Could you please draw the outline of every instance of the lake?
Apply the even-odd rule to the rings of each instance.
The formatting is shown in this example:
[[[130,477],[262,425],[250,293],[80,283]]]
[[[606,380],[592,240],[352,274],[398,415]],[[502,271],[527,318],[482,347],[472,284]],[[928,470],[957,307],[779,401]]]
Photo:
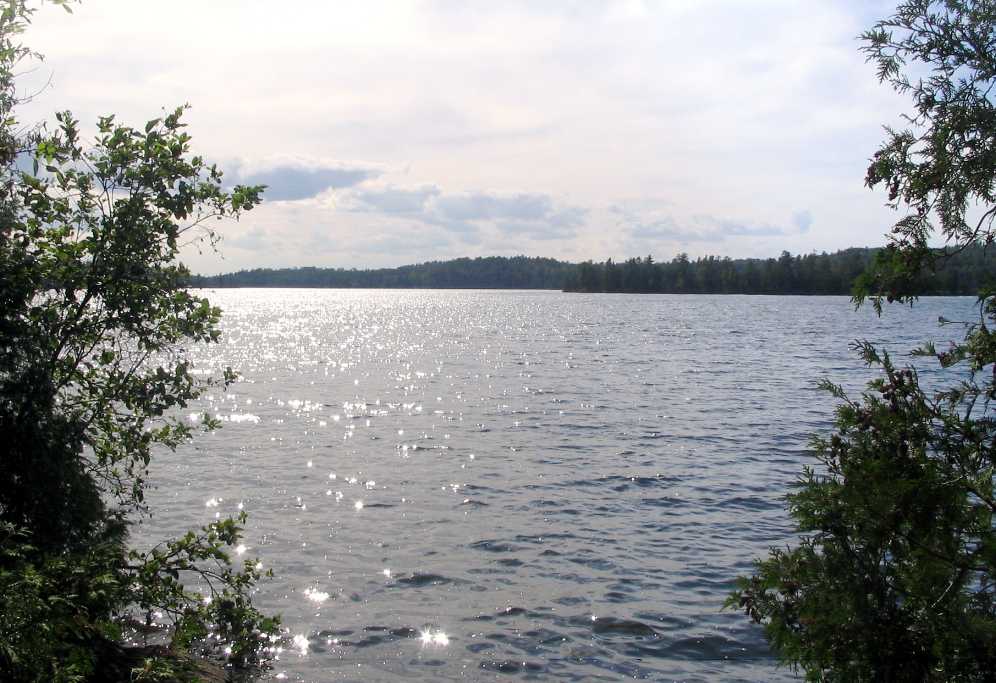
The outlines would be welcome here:
[[[139,543],[247,509],[246,557],[255,556],[275,573],[256,596],[259,607],[282,614],[288,637],[268,679],[300,681],[525,680],[616,681],[625,678],[672,681],[793,680],[769,654],[759,627],[721,607],[736,575],[749,572],[751,559],[794,539],[782,499],[807,463],[809,436],[830,426],[834,401],[814,387],[821,376],[858,390],[872,374],[847,347],[851,339],[868,338],[899,354],[926,339],[959,339],[959,329],[937,327],[937,316],[972,318],[973,299],[924,299],[913,308],[891,307],[880,320],[867,308],[855,313],[847,298],[569,294],[554,292],[406,290],[220,290],[204,292],[224,310],[222,344],[192,350],[197,372],[216,373],[229,364],[243,376],[229,391],[206,395],[189,413],[208,411],[225,422],[223,428],[155,461],[149,501],[156,515],[135,530]]]

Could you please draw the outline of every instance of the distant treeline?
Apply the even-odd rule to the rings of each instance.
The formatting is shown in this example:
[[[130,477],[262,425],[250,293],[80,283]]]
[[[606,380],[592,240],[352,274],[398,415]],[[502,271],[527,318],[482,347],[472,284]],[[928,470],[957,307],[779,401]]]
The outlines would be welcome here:
[[[465,258],[398,267],[366,270],[305,267],[289,269],[256,269],[215,276],[192,276],[191,286],[199,287],[291,287],[314,288],[457,288],[516,289],[562,289],[577,265],[548,258],[517,256]]]
[[[693,259],[681,253],[671,260],[658,262],[650,256],[615,263],[610,259],[602,263],[587,262],[574,264],[546,258],[514,257],[465,258],[392,268],[365,270],[316,268],[256,269],[215,276],[191,276],[192,287],[411,288],[561,289],[573,292],[789,294],[850,294],[852,283],[873,260],[876,249],[854,248],[833,253],[794,255],[784,251],[778,259],[733,259],[710,256]],[[996,252],[975,246],[941,261],[936,272],[924,276],[920,290],[923,294],[973,294],[996,279]]]
[[[565,291],[588,292],[789,294],[849,294],[854,281],[869,265],[878,249],[852,248],[832,253],[793,255],[784,250],[779,258],[757,259],[734,259],[709,256],[691,260],[683,253],[668,262],[655,262],[651,257],[630,259],[624,262],[580,263],[564,284]],[[975,295],[981,287],[996,280],[996,250],[977,246],[939,260],[937,270],[922,277],[918,291],[926,295],[952,294]]]

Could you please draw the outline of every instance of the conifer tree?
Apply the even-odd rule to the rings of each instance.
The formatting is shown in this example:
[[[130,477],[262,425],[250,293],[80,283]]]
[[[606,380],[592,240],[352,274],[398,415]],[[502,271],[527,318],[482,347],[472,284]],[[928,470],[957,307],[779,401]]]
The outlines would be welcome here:
[[[913,353],[944,368],[947,388],[925,391],[914,368],[901,366],[865,341],[855,345],[865,362],[882,370],[860,398],[851,398],[829,381],[823,386],[840,400],[833,433],[812,440],[819,465],[806,469],[798,491],[788,496],[790,512],[802,537],[797,547],[777,549],[756,564],[754,576],[741,578],[730,602],[762,625],[774,650],[783,661],[802,669],[809,680],[856,681],[991,680],[996,667],[996,547],[994,477],[996,374],[996,300],[993,289],[979,292],[977,319],[944,324],[961,327],[963,338],[942,351],[927,343]],[[996,4],[989,0],[910,0],[862,36],[866,56],[877,66],[879,79],[912,98],[913,109],[903,130],[887,129],[885,142],[872,158],[865,181],[871,188],[885,187],[890,205],[902,214],[872,268],[855,284],[855,303],[870,301],[879,311],[886,302],[914,303],[921,277],[952,251],[993,242],[996,211]],[[931,247],[931,239],[944,239],[951,248],[942,252]]]

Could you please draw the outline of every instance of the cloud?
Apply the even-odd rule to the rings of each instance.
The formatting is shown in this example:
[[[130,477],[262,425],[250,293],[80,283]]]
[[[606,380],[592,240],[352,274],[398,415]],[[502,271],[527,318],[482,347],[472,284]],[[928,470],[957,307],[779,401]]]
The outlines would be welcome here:
[[[623,221],[629,223],[628,230],[630,237],[640,240],[669,240],[685,243],[701,242],[706,243],[719,243],[731,238],[783,237],[791,235],[792,231],[767,223],[753,224],[749,222],[719,218],[708,215],[697,215],[690,220],[691,226],[679,225],[672,216],[667,216],[648,222],[639,221],[633,214],[612,206],[612,212],[622,217]],[[792,225],[798,233],[805,233],[812,221],[809,211],[802,211],[792,216]]]
[[[808,232],[813,223],[812,213],[808,210],[802,210],[794,214],[792,218],[792,223],[800,234],[804,234]]]
[[[434,208],[437,214],[445,220],[472,221],[503,219],[526,220],[539,220],[549,215],[554,207],[550,196],[539,194],[520,194],[505,196],[486,193],[465,193],[462,194],[442,196],[434,202]]]
[[[271,12],[263,4],[223,0],[173,0],[168,14],[132,0],[81,3],[71,17],[49,3],[40,5],[27,42],[47,56],[43,67],[20,82],[25,91],[44,91],[18,111],[20,121],[47,120],[50,111],[70,108],[87,124],[108,111],[135,126],[157,114],[161,106],[191,101],[192,150],[213,160],[250,155],[273,163],[239,168],[225,180],[268,183],[267,201],[248,220],[266,212],[266,234],[283,240],[272,252],[237,250],[238,264],[281,258],[283,263],[312,263],[315,255],[292,235],[320,223],[367,240],[373,231],[439,230],[461,248],[474,238],[487,247],[570,257],[626,256],[632,232],[651,240],[691,242],[690,248],[738,256],[764,250],[818,251],[874,242],[895,218],[877,195],[861,186],[868,157],[881,139],[881,127],[909,109],[908,98],[880,85],[853,38],[890,9],[877,2],[802,3],[783,0],[734,0],[603,3],[509,1],[500,3],[416,2],[298,3],[294,12]],[[631,221],[603,213],[603,208],[625,201],[638,215]],[[588,212],[577,226],[564,197],[582,198]],[[724,225],[693,220],[702,211],[731,219]],[[354,265],[388,262],[349,253]],[[204,44],[214,45],[212,59],[204,59]]]
[[[641,240],[670,240],[682,242],[714,242],[723,240],[723,236],[716,231],[700,232],[680,228],[672,217],[665,217],[649,223],[637,223],[629,228],[630,237]]]
[[[253,185],[262,184],[267,186],[264,196],[264,200],[277,201],[294,201],[312,198],[330,189],[348,188],[377,177],[381,171],[372,168],[337,164],[311,163],[300,161],[287,161],[285,162],[270,162],[260,166],[246,167],[236,163],[235,168],[230,174],[236,178],[239,183]]]
[[[378,212],[394,215],[416,215],[422,213],[428,200],[439,195],[440,191],[436,186],[431,185],[418,188],[410,189],[391,187],[376,189],[360,189],[350,194],[346,199],[347,210]]]
[[[246,232],[236,236],[228,238],[224,238],[224,246],[251,251],[256,251],[265,250],[273,247],[273,241],[267,232],[258,227],[254,227]]]
[[[786,234],[784,229],[767,224],[753,225],[744,222],[719,219],[709,216],[703,216],[698,218],[702,224],[716,226],[710,231],[717,235],[721,241],[727,237],[757,237],[782,236]]]
[[[501,221],[497,223],[498,228],[503,234],[512,235],[522,235],[537,240],[565,240],[575,237],[578,229],[583,225],[588,213],[587,209],[579,207],[569,207],[549,213],[540,220],[527,220]]]
[[[411,188],[401,188],[393,186],[378,188],[358,188],[344,194],[339,204],[340,208],[354,212],[377,213],[394,218],[408,218],[458,235],[461,240],[469,244],[480,244],[482,232],[497,233],[498,237],[513,235],[538,240],[571,239],[584,222],[588,212],[584,207],[559,205],[550,195],[539,193],[517,193],[505,194],[487,191],[447,193],[434,184]]]
[[[365,241],[353,247],[355,252],[367,254],[431,254],[433,251],[450,247],[454,243],[444,235],[426,233],[427,232],[412,232],[401,235],[393,234],[386,235]]]
[[[395,226],[365,226],[365,230],[353,230],[343,234],[333,225],[316,225],[307,232],[303,240],[304,247],[312,254],[378,254],[416,254],[429,256],[433,251],[445,249],[454,243],[446,233],[437,229],[399,229]]]

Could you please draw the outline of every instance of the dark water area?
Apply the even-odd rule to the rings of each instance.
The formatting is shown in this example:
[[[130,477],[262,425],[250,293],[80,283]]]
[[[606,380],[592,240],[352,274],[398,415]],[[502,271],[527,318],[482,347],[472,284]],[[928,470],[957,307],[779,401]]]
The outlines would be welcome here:
[[[301,681],[522,680],[614,681],[626,678],[661,681],[794,680],[791,672],[776,665],[759,630],[738,613],[721,610],[735,576],[750,571],[751,559],[794,539],[782,499],[807,463],[809,435],[829,429],[834,403],[815,384],[823,376],[857,391],[872,374],[847,346],[864,337],[902,355],[921,341],[957,339],[961,331],[937,326],[937,316],[972,318],[970,298],[925,299],[912,308],[892,307],[879,320],[870,309],[855,312],[846,297],[575,295],[548,292],[333,290],[228,290],[205,292],[224,311],[222,344],[194,350],[197,372],[218,374],[226,364],[242,372],[241,382],[206,397],[190,413],[208,412],[224,421],[224,428],[156,461],[150,504],[156,515],[136,530],[138,540],[158,538],[245,509],[251,514],[244,552],[275,572],[256,597],[262,609],[281,613],[289,634],[269,679]]]

